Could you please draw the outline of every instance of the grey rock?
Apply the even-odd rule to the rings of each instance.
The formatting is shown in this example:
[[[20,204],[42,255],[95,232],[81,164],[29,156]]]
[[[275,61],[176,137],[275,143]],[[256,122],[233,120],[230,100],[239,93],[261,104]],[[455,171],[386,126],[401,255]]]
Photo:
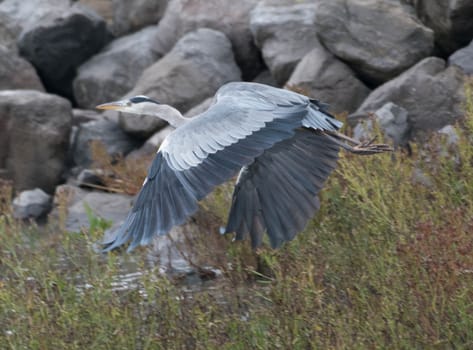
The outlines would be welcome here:
[[[9,50],[0,44],[0,90],[17,89],[30,89],[44,91],[43,86],[33,66],[29,62],[22,58],[14,51]]]
[[[19,191],[38,187],[47,192],[52,192],[57,184],[61,181],[65,166],[68,144],[68,139],[71,128],[72,116],[71,104],[66,100],[58,96],[31,90],[2,90],[0,94],[0,169],[4,168],[9,178],[13,180],[14,188]]]
[[[144,94],[164,103],[171,105],[184,112],[209,97],[213,96],[218,88],[226,82],[240,80],[240,71],[234,60],[230,42],[223,33],[213,30],[204,28],[187,34],[181,38],[174,48],[160,60],[145,70],[138,81],[134,89],[126,95],[130,96]],[[158,118],[150,116],[129,116],[120,114],[120,124],[126,132],[146,138],[165,125],[163,121]]]
[[[449,54],[468,44],[473,38],[473,2],[470,0],[438,0],[434,1],[428,0],[412,0],[415,6],[419,17],[426,25],[434,30],[436,42],[444,54]]]
[[[379,109],[374,112],[374,116],[380,128],[386,137],[390,138],[395,146],[403,145],[407,141],[408,125],[408,112],[403,108],[391,102],[388,102]],[[353,138],[360,140],[370,140],[373,136],[373,123],[371,119],[363,120],[353,129]]]
[[[273,77],[279,85],[283,85],[287,80],[297,64],[310,50],[318,45],[317,33],[315,23],[316,4],[296,4],[285,6],[274,6],[261,3],[251,13],[251,30],[254,36],[256,45],[262,50],[263,58]]]
[[[163,55],[156,42],[157,26],[152,26],[130,35],[115,40],[105,47],[99,54],[94,56],[79,67],[76,78],[73,83],[74,95],[79,107],[84,108],[93,108],[98,104],[118,99],[133,88],[144,69],[158,60]]]
[[[263,67],[259,51],[254,44],[252,35],[249,24],[249,13],[260,0],[253,0],[226,1],[218,0],[170,0],[164,15],[159,24],[160,39],[161,47],[165,48],[166,52],[170,50],[177,41],[186,33],[202,28],[209,28],[223,32],[231,41],[235,56],[235,59],[242,71],[244,79],[249,80],[261,71]]]
[[[20,30],[20,26],[12,19],[8,13],[1,11],[1,3],[0,5],[0,44],[8,49],[16,52],[17,50],[16,39]]]
[[[60,193],[66,193],[70,201],[67,210],[67,217],[65,223],[65,230],[73,232],[78,232],[83,228],[89,228],[90,224],[87,213],[88,207],[94,215],[108,221],[115,222],[120,222],[125,218],[132,206],[133,201],[133,197],[128,195],[100,192],[89,192],[70,185],[64,185],[57,188],[55,199],[56,203],[60,202]]]
[[[112,25],[113,13],[113,0],[71,0],[77,2],[78,2],[92,9],[96,12],[107,21],[107,25],[110,26]]]
[[[63,12],[67,11],[70,7],[70,0],[30,0],[26,1],[20,0],[5,0],[0,3],[0,17],[3,21],[0,21],[0,26],[10,33],[11,39],[12,37],[15,42],[19,35],[32,29],[41,21],[51,21],[60,17]]]
[[[110,39],[104,20],[93,11],[77,3],[71,7],[60,13],[59,17],[48,16],[40,19],[22,32],[18,41],[20,53],[35,66],[47,90],[69,98],[73,99],[72,82],[75,75],[76,68],[100,50]]]
[[[434,36],[433,31],[422,24],[408,8],[393,0],[335,0],[319,3],[316,14],[317,26],[320,40],[328,50],[344,61],[367,81],[372,84],[378,84],[386,81],[394,77],[432,53],[434,45]]]
[[[269,70],[264,70],[256,76],[253,80],[253,82],[259,83],[275,87],[279,86]]]
[[[438,131],[439,134],[445,136],[446,138],[446,142],[448,146],[454,146],[458,145],[460,138],[457,131],[454,126],[450,125],[446,125]]]
[[[388,102],[392,102],[408,111],[409,135],[414,136],[424,130],[437,130],[446,125],[453,123],[464,114],[463,105],[465,100],[464,91],[464,76],[460,69],[454,66],[446,67],[445,61],[434,56],[423,60],[396,78],[382,85],[373,91],[355,113],[349,116],[349,121],[354,122],[358,119],[366,117],[368,113],[376,111]]]
[[[308,53],[299,63],[287,83],[287,85],[296,87],[301,89],[308,95],[331,105],[329,110],[335,113],[348,112],[354,112],[368,95],[370,91],[354,74],[352,70],[345,64],[339,60],[321,46],[319,46]]]
[[[469,45],[455,52],[449,57],[448,61],[449,65],[455,65],[461,68],[464,73],[469,75],[473,75],[473,39]]]
[[[103,115],[93,110],[81,109],[74,108],[73,111],[73,126],[79,126],[79,125],[87,122],[100,120],[103,119]]]
[[[51,196],[47,194],[39,188],[32,190],[28,190],[20,192],[13,200],[13,216],[18,219],[37,219],[43,216],[48,213],[51,208]]]
[[[150,156],[156,153],[159,147],[167,136],[175,129],[168,125],[158,131],[152,136],[138,149],[134,150],[127,155],[127,159],[139,159]]]
[[[94,187],[94,185],[103,186],[104,184],[102,180],[103,171],[91,169],[84,169],[83,168],[77,177],[77,182],[79,186],[84,187]]]
[[[131,137],[123,131],[117,123],[109,120],[100,120],[98,121],[93,121],[81,124],[78,128],[72,147],[72,156],[75,164],[82,167],[87,167],[91,165],[93,161],[93,156],[91,150],[91,142],[97,142],[104,146],[108,154],[112,156],[125,155],[135,148],[140,144],[137,140]]]
[[[113,4],[113,20],[112,31],[115,35],[120,36],[140,29],[150,25],[157,24],[163,15],[167,6],[168,0],[137,0],[133,1],[125,0],[112,0]]]
[[[189,118],[191,118],[206,111],[214,101],[213,97],[209,97],[200,103],[189,110],[185,113],[184,117]]]

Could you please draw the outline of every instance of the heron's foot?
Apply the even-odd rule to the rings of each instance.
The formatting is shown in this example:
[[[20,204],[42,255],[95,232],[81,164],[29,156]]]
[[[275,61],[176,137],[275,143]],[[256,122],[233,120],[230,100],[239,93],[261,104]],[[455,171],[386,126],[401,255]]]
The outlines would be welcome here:
[[[376,136],[370,140],[366,142],[362,142],[355,145],[349,148],[348,150],[353,153],[362,155],[366,155],[378,153],[389,152],[393,151],[393,148],[386,144],[377,144],[373,142],[376,140]]]

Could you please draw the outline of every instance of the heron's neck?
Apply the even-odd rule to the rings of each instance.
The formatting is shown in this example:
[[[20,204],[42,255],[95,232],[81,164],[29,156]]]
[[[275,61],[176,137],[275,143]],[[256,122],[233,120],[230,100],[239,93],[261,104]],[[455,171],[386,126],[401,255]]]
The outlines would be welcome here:
[[[186,123],[189,119],[182,116],[182,115],[178,110],[173,107],[168,105],[163,104],[158,106],[158,108],[153,108],[153,110],[148,113],[144,113],[151,115],[156,116],[168,122],[172,126],[176,128]]]

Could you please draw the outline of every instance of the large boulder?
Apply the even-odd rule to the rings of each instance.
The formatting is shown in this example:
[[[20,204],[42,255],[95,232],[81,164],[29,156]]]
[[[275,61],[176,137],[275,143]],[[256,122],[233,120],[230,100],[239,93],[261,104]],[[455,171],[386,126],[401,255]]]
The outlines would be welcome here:
[[[109,41],[110,37],[104,20],[93,11],[77,3],[71,7],[64,10],[57,17],[50,15],[39,19],[25,28],[19,38],[18,43],[21,54],[35,66],[47,90],[72,99],[72,82],[76,72],[76,68],[96,53]]]
[[[14,51],[8,49],[0,44],[0,90],[17,89],[30,89],[43,91],[44,89],[42,84],[33,66],[29,62],[22,58]]]
[[[468,46],[459,50],[455,52],[449,57],[448,61],[449,65],[455,65],[461,68],[464,73],[469,75],[473,75],[473,39]]]
[[[118,99],[135,86],[136,82],[145,68],[151,65],[161,57],[162,53],[156,42],[157,26],[153,26],[113,41],[99,54],[94,56],[89,60],[79,67],[77,76],[73,82],[74,94],[78,106],[82,108],[92,108],[101,103]]]
[[[65,222],[65,230],[72,232],[79,232],[81,229],[90,227],[88,212],[89,208],[94,215],[108,221],[115,222],[123,221],[132,206],[133,200],[132,196],[122,194],[99,192],[90,192],[71,185],[60,185],[56,190],[54,200],[55,205],[62,204],[65,198],[67,201],[67,216]],[[58,214],[56,210],[55,214]]]
[[[345,64],[336,58],[324,48],[319,46],[308,53],[300,62],[296,67],[287,84],[298,88],[308,95],[324,102],[330,104],[330,110],[335,113],[348,112],[354,112],[368,95],[370,91],[354,74],[352,70]]]
[[[138,149],[134,150],[127,155],[126,159],[145,159],[145,160],[151,156],[155,155],[160,146],[165,139],[174,129],[174,128],[168,125],[158,131],[145,141],[145,143]]]
[[[231,41],[235,55],[235,59],[242,71],[244,79],[251,79],[263,68],[259,51],[254,44],[252,35],[249,25],[249,13],[260,0],[253,0],[225,1],[219,0],[170,0],[167,8],[163,17],[159,23],[161,46],[168,52],[173,46],[184,34],[204,27],[209,28],[223,32]]]
[[[231,43],[223,33],[213,30],[204,28],[187,34],[177,43],[173,49],[160,60],[145,70],[134,88],[126,96],[145,95],[154,98],[163,103],[171,105],[184,112],[209,97],[214,95],[217,89],[226,82],[240,80],[240,71],[234,60]],[[143,137],[151,136],[157,130],[164,125],[163,121],[155,117],[149,116],[136,116],[130,117],[125,114],[120,114],[120,124],[125,131]]]
[[[0,6],[0,45],[2,45],[8,49],[12,50],[17,51],[16,38],[20,30],[19,25],[10,17],[8,13],[2,12]]]
[[[4,168],[8,178],[13,180],[14,188],[19,191],[38,187],[47,192],[52,192],[54,188],[62,179],[62,175],[65,169],[69,133],[71,128],[72,112],[70,102],[58,96],[31,90],[5,90],[0,92],[0,168]]]
[[[434,45],[434,36],[433,31],[422,24],[407,5],[401,5],[398,1],[386,0],[334,0],[320,3],[316,13],[316,20],[320,40],[330,51],[349,65],[364,79],[371,84],[375,85],[386,81],[394,77],[432,53]]]
[[[425,130],[436,130],[448,124],[454,123],[457,119],[463,115],[464,93],[464,75],[458,67],[452,66],[446,68],[446,63],[442,58],[430,57],[423,60],[396,78],[375,89],[353,115],[348,118],[353,122],[361,118],[365,118],[370,112],[374,112],[388,102],[392,102],[408,111],[408,121],[411,137]]]
[[[296,4],[276,6],[265,3],[260,3],[251,13],[251,27],[257,46],[261,49],[264,60],[276,81],[279,85],[283,85],[287,80],[297,64],[312,48],[318,46],[318,41],[315,23],[316,3],[303,4]]]
[[[191,118],[206,111],[211,105],[214,101],[214,97],[209,97],[197,105],[190,109],[185,113],[184,117],[189,118]]]
[[[70,6],[70,0],[30,0],[26,1],[20,0],[6,0],[0,1],[0,19],[1,17],[0,26],[5,26],[11,33],[14,37],[15,40],[21,34],[34,28],[40,21],[50,21],[60,17],[62,13],[68,10]],[[1,15],[7,15],[3,18]],[[4,19],[8,23],[3,22]]]
[[[115,35],[120,36],[140,29],[150,25],[157,24],[163,15],[169,0],[137,0],[133,1],[127,0],[112,0],[113,16],[113,20],[112,31]]]
[[[408,122],[408,112],[403,108],[391,102],[388,102],[379,109],[374,112],[373,116],[376,120],[379,127],[383,132],[386,137],[390,139],[394,146],[404,145],[407,139],[409,129]],[[356,126],[353,131],[353,137],[358,140],[369,141],[374,137],[374,128],[373,121],[371,118],[362,121],[358,124]]]
[[[93,161],[93,149],[92,142],[100,143],[106,150],[110,156],[116,156],[125,155],[135,148],[140,145],[140,142],[126,134],[120,127],[117,122],[103,119],[101,120],[91,121],[79,125],[78,129],[72,142],[72,155],[74,164],[81,167],[87,167],[91,165]]]
[[[473,39],[473,1],[469,0],[412,0],[415,6],[419,17],[426,25],[434,30],[436,42],[444,54],[449,54],[466,45]]]

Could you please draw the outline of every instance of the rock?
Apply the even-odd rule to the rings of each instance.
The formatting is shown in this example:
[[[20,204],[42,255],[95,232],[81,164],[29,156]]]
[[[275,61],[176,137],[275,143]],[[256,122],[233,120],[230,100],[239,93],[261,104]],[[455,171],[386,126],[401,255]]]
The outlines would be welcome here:
[[[254,36],[256,45],[261,49],[264,60],[272,75],[279,85],[283,85],[287,80],[298,62],[312,49],[318,45],[317,33],[315,23],[316,4],[294,4],[287,6],[274,6],[261,3],[251,13],[251,21],[250,19],[251,30]]]
[[[18,0],[5,0],[0,3],[0,27],[5,29],[1,31],[8,31],[15,42],[19,35],[35,27],[41,21],[50,21],[60,17],[62,13],[68,10],[70,6],[70,0],[30,0],[26,1]]]
[[[414,0],[415,6],[419,17],[426,25],[434,30],[435,34],[435,40],[437,44],[441,49],[443,53],[447,55],[462,47],[467,45],[473,38],[473,2],[470,0],[459,0],[455,1],[449,0],[439,0],[435,1],[427,0]]]
[[[331,105],[329,110],[335,113],[348,112],[354,112],[368,95],[370,91],[354,74],[352,70],[345,64],[336,58],[320,45],[308,53],[299,63],[287,83],[287,85],[296,87],[303,90],[308,95]]]
[[[447,68],[444,60],[435,57],[431,57],[423,60],[396,78],[375,89],[353,115],[349,116],[349,121],[354,122],[360,118],[366,117],[367,113],[376,111],[388,102],[392,102],[408,111],[408,122],[411,136],[421,131],[428,130],[436,130],[448,124],[454,123],[457,119],[463,115],[464,93],[464,76],[459,68],[452,66]]]
[[[91,8],[107,21],[107,25],[111,26],[112,25],[113,13],[113,1],[111,0],[72,0],[79,2],[84,5]]]
[[[87,122],[100,120],[103,119],[102,115],[94,110],[78,109],[74,108],[72,112],[73,112],[73,125],[75,126],[79,126],[79,125]]]
[[[13,201],[13,216],[18,219],[37,219],[43,216],[48,213],[51,208],[51,196],[47,194],[39,188],[35,188],[37,189],[22,191]]]
[[[446,138],[446,142],[448,146],[457,146],[459,143],[460,138],[457,131],[454,126],[450,125],[446,125],[438,131],[439,134],[445,136]]]
[[[152,136],[138,149],[131,152],[127,155],[127,159],[131,158],[135,159],[139,159],[150,156],[156,153],[159,147],[167,136],[175,129],[169,125],[156,132],[153,136]]]
[[[93,161],[93,158],[91,142],[97,142],[104,146],[108,154],[111,156],[125,155],[138,146],[139,146],[140,142],[125,133],[116,122],[105,120],[100,120],[98,121],[93,121],[82,124],[78,127],[78,131],[72,144],[72,156],[75,164],[82,167],[87,167],[91,165]]]
[[[385,82],[399,74],[432,53],[434,45],[434,35],[432,30],[423,25],[407,7],[401,5],[398,1],[386,0],[334,0],[320,3],[316,13],[316,22],[320,40],[328,50],[345,62],[365,80],[374,85]]]
[[[186,33],[202,28],[210,28],[224,33],[231,41],[235,56],[235,60],[241,69],[245,80],[250,80],[260,72],[263,67],[259,51],[254,44],[252,35],[249,24],[249,13],[260,0],[245,0],[233,1],[211,0],[170,0],[167,8],[163,17],[159,23],[160,41],[162,47],[167,51],[171,50],[174,44]]]
[[[213,97],[209,97],[200,103],[189,110],[185,113],[184,117],[189,118],[191,118],[206,111],[214,101]]]
[[[60,17],[52,17],[41,18],[22,33],[18,41],[20,53],[35,66],[47,90],[69,98],[73,100],[72,83],[75,74],[76,68],[100,50],[109,40],[109,34],[104,20],[94,12],[79,4],[75,4],[60,14]]]
[[[128,195],[102,192],[89,192],[70,185],[62,185],[56,190],[55,203],[60,203],[63,199],[60,198],[64,196],[68,205],[66,222],[65,223],[65,230],[72,232],[78,232],[83,228],[87,228],[91,226],[88,218],[88,207],[93,215],[112,222],[119,222],[124,220],[132,206],[133,197]]]
[[[157,24],[161,18],[167,6],[168,0],[137,0],[133,1],[125,0],[113,0],[113,20],[112,31],[115,35],[120,36],[128,33],[133,32],[145,27],[145,26]]]
[[[234,60],[230,42],[223,33],[208,29],[200,29],[184,36],[168,54],[144,71],[133,90],[129,92],[126,96],[145,95],[154,98],[163,103],[171,105],[184,112],[201,102],[205,99],[214,95],[217,89],[226,82],[240,80],[240,71]],[[120,126],[127,132],[145,138],[151,135],[160,128],[165,125],[164,121],[152,116],[128,116],[120,114]]]
[[[264,70],[256,76],[253,80],[253,82],[259,83],[275,87],[279,86],[269,70]]]
[[[448,61],[449,65],[455,65],[461,68],[464,73],[469,75],[473,75],[473,39],[468,46],[459,50],[455,52],[449,57]]]
[[[380,128],[386,137],[390,138],[395,146],[403,145],[407,141],[408,123],[408,112],[403,108],[391,102],[388,102],[375,112],[373,113]],[[361,121],[353,130],[353,137],[358,140],[365,140],[367,141],[373,138],[373,123],[371,119]]]
[[[54,188],[62,179],[62,175],[64,171],[68,145],[68,139],[71,128],[72,112],[70,102],[58,96],[30,90],[2,90],[0,94],[0,169],[5,168],[9,178],[13,180],[14,188],[19,191],[38,187],[47,192],[52,192]]]
[[[2,12],[0,3],[0,45],[12,51],[17,51],[16,38],[19,32],[20,32],[20,28],[18,24],[10,17],[8,13]]]
[[[99,54],[94,56],[79,67],[77,75],[73,83],[74,95],[79,107],[84,108],[93,108],[101,103],[118,99],[134,87],[136,82],[145,68],[157,61],[163,55],[156,42],[157,26],[152,26],[135,33],[115,40],[108,45]]]
[[[77,177],[77,184],[81,187],[92,187],[92,188],[96,185],[100,186],[104,186],[104,184],[102,180],[103,172],[104,171],[89,169],[83,169],[79,174]]]
[[[9,50],[0,44],[0,90],[17,89],[30,89],[44,91],[43,86],[33,66],[27,61],[22,58],[14,51]]]

